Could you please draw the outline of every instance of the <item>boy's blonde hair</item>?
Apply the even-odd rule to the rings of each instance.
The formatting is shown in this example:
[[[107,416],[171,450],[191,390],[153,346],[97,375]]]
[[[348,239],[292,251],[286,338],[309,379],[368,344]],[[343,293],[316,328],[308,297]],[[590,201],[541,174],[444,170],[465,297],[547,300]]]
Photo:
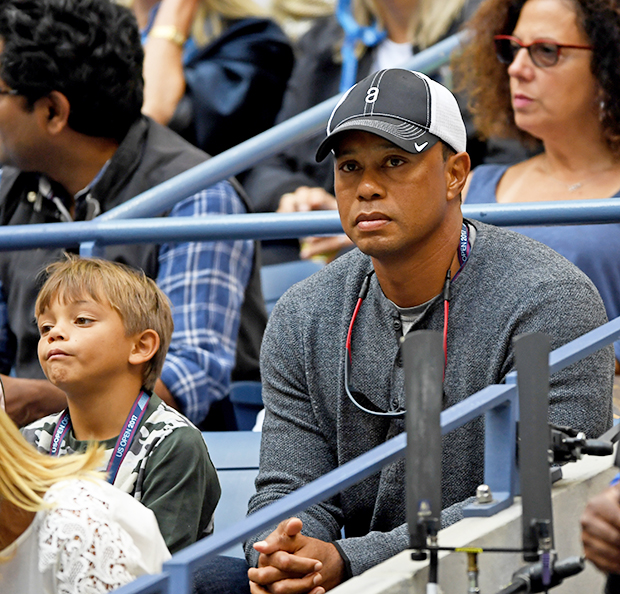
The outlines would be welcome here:
[[[79,478],[92,479],[97,478],[104,479],[104,475],[94,470],[100,465],[104,453],[102,449],[91,445],[85,453],[59,457],[55,457],[37,452],[33,446],[27,442],[5,412],[0,408],[0,500],[6,500],[21,509],[35,512],[46,507],[43,496],[54,484],[62,480]]]
[[[51,264],[45,270],[47,279],[40,291],[35,304],[35,315],[37,319],[56,298],[62,304],[71,303],[88,296],[100,304],[108,303],[121,316],[127,337],[151,328],[160,336],[160,346],[152,359],[146,363],[143,378],[143,386],[148,390],[153,390],[156,381],[160,375],[173,332],[173,323],[169,300],[152,279],[148,278],[142,271],[138,271],[123,264],[96,258],[81,258],[75,255],[65,254],[65,259]]]

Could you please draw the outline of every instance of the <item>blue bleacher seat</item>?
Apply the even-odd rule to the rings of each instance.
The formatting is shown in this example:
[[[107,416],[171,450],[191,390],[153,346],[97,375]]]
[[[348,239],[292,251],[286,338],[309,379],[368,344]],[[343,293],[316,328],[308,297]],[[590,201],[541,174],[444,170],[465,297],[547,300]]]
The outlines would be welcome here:
[[[323,267],[323,263],[310,260],[300,260],[261,267],[261,280],[264,298],[267,311],[270,314],[275,304],[285,291],[294,284],[306,278]]]
[[[322,263],[309,260],[301,260],[266,266],[261,267],[261,280],[266,307],[269,314],[280,297],[288,288],[324,267]],[[257,414],[263,407],[260,382],[240,381],[231,383],[229,394],[230,403],[232,403],[237,429],[241,431],[249,431],[254,427]]]
[[[237,428],[240,431],[251,431],[255,424],[258,412],[263,408],[263,404],[261,392],[261,383],[256,381],[240,381],[231,383],[229,394],[229,398],[232,405]]]
[[[255,491],[254,481],[258,473],[261,433],[249,431],[219,432],[203,432],[203,436],[208,447],[211,459],[217,471],[222,490],[222,494],[214,515],[214,532],[221,532],[243,519],[246,515],[249,498]],[[241,544],[238,544],[224,553],[225,555],[243,558],[244,556]]]

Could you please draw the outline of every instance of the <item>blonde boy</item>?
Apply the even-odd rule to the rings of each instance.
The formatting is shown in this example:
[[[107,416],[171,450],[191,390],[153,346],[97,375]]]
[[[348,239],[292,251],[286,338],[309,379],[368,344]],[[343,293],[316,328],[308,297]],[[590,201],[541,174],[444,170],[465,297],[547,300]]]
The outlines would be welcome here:
[[[162,402],[152,391],[160,373],[172,334],[173,326],[169,302],[154,282],[143,274],[118,263],[67,256],[65,260],[50,265],[46,271],[49,275],[36,300],[35,313],[40,333],[38,352],[40,363],[48,380],[67,394],[68,408],[63,412],[45,417],[23,428],[24,436],[41,451],[56,456],[84,450],[91,441],[100,442],[106,449],[105,467],[109,482],[133,496],[154,512],[167,545],[172,553],[198,540],[210,528],[212,515],[220,495],[219,483],[201,434],[185,417]]]

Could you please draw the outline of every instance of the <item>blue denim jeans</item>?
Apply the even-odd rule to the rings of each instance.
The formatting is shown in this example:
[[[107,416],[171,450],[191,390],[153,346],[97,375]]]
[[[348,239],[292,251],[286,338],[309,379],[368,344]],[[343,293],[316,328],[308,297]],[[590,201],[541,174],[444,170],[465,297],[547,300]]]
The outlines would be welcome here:
[[[205,561],[194,575],[194,594],[250,594],[249,582],[247,574],[248,566],[245,560],[232,557],[218,556]]]

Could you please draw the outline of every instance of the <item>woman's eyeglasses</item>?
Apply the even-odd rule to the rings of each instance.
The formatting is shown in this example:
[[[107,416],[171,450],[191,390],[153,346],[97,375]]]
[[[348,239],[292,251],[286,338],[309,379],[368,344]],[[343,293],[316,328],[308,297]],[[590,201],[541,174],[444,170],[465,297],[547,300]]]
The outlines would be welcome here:
[[[514,60],[517,53],[521,48],[527,49],[529,55],[535,66],[542,68],[554,66],[558,61],[562,48],[566,48],[592,50],[593,46],[565,44],[560,44],[550,41],[540,40],[536,40],[530,44],[524,44],[518,38],[508,35],[495,35],[494,39],[496,55],[500,62],[506,64],[511,64]]]

